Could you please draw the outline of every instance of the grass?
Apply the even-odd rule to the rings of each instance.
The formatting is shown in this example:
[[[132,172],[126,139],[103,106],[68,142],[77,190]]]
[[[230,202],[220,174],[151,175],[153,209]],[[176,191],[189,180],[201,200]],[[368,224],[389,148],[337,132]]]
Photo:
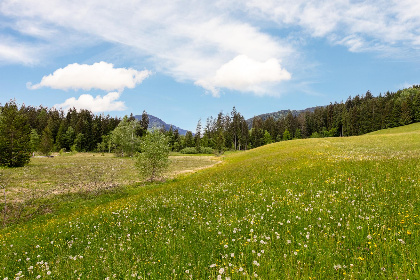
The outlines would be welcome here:
[[[127,196],[99,196],[90,203],[71,208],[56,215],[45,215],[22,224],[10,226],[0,231],[0,279],[8,277],[71,279],[81,278],[102,279],[318,279],[420,279],[419,259],[420,255],[419,217],[420,207],[420,130],[419,123],[405,127],[357,137],[296,140],[272,144],[246,152],[227,155],[222,164],[162,183],[152,184],[130,189]]]
[[[0,220],[0,225],[25,221],[41,214],[56,212],[61,208],[71,206],[77,207],[79,203],[84,204],[86,199],[91,202],[101,195],[111,196],[115,198],[130,195],[132,190],[145,183],[139,181],[138,173],[131,158],[118,158],[112,154],[79,153],[60,156],[56,155],[52,158],[46,157],[32,157],[30,164],[22,168],[6,168],[0,169],[0,186],[6,186],[7,216],[1,215]],[[193,157],[183,156],[170,156],[170,165],[164,176],[170,179],[185,173],[190,173],[210,166],[220,161],[216,157],[206,156]],[[0,207],[0,213],[4,213],[4,203]],[[1,193],[3,203],[5,196]]]

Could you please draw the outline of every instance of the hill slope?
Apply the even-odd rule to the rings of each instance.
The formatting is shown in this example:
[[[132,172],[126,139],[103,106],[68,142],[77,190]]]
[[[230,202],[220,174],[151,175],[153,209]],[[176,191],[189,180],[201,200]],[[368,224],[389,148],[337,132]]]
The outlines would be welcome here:
[[[307,139],[282,142],[227,156],[221,165],[165,183],[140,187],[135,195],[90,207],[80,207],[74,212],[6,229],[0,231],[0,276],[12,278],[17,274],[33,277],[37,275],[66,279],[73,279],[78,277],[100,279],[112,278],[167,279],[214,279],[218,277],[236,279],[260,278],[265,279],[392,279],[420,279],[420,271],[417,263],[420,257],[420,128],[417,124],[408,127],[406,132],[389,130],[384,134],[342,138]]]

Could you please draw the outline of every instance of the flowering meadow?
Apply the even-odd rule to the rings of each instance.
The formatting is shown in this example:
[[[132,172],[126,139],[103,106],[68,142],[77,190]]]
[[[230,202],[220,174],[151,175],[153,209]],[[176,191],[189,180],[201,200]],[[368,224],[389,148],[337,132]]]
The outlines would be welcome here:
[[[44,215],[25,223],[8,226],[0,231],[0,279],[256,279],[419,279],[420,237],[420,123],[356,137],[295,140],[272,144],[245,152],[233,153],[223,158],[223,162],[210,168],[160,183],[138,186],[131,195],[93,204],[84,204],[69,211],[56,214]]]

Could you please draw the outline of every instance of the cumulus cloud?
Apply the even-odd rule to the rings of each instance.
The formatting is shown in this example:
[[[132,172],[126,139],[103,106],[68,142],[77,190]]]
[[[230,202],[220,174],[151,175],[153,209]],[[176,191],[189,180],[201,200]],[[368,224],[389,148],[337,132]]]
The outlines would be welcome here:
[[[124,102],[120,101],[116,101],[121,97],[121,92],[111,92],[106,95],[102,97],[102,96],[98,95],[95,97],[91,96],[93,95],[85,94],[82,95],[77,99],[74,97],[68,99],[63,103],[54,105],[55,108],[62,108],[63,110],[67,110],[74,107],[79,110],[82,109],[86,109],[91,111],[94,113],[98,113],[110,111],[122,111],[126,109]]]
[[[38,89],[42,87],[47,87],[64,90],[73,89],[75,90],[80,89],[85,90],[98,89],[106,91],[116,90],[121,91],[125,88],[133,88],[140,83],[151,74],[148,70],[139,71],[129,68],[114,68],[114,64],[103,62],[99,62],[92,65],[74,63],[57,70],[52,74],[43,77],[40,83],[34,85],[28,84],[29,89]]]
[[[246,92],[251,91],[261,95],[267,94],[272,95],[272,93],[268,92],[264,86],[267,84],[279,82],[291,79],[291,74],[287,71],[281,68],[279,61],[273,58],[269,59],[264,62],[260,62],[252,59],[244,55],[239,55],[219,68],[216,72],[215,76],[209,79],[200,80],[195,83],[211,91],[213,95],[218,96],[219,94],[219,88],[226,88]]]

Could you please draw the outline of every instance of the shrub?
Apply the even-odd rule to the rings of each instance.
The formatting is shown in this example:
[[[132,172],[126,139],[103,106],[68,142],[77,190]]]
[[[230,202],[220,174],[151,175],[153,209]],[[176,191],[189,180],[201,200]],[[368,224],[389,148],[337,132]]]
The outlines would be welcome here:
[[[157,130],[155,130],[144,137],[141,143],[141,153],[137,153],[136,160],[136,164],[139,169],[139,172],[142,178],[149,179],[147,180],[153,181],[160,177],[167,168],[169,164],[169,146],[167,137],[164,134]]]
[[[212,148],[208,147],[201,147],[199,152],[195,147],[187,147],[179,151],[183,154],[214,154],[214,150]]]

